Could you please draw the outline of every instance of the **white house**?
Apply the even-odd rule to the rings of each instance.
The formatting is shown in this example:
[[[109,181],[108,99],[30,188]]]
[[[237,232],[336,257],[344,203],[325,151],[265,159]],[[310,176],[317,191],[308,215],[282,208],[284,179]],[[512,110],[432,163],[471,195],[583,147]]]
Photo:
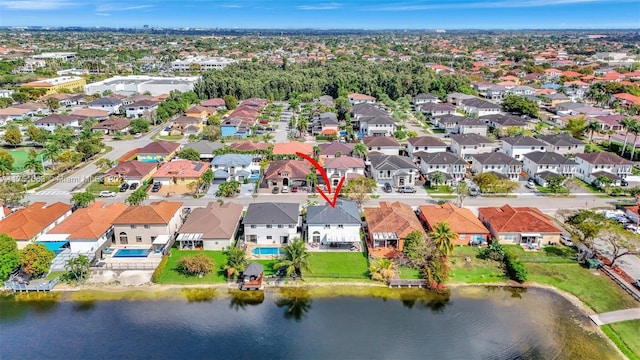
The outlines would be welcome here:
[[[396,130],[396,125],[394,120],[390,116],[386,115],[379,116],[369,117],[364,117],[360,119],[360,132],[367,136],[393,136]]]
[[[93,101],[87,103],[87,106],[92,109],[95,109],[108,111],[108,114],[115,114],[119,113],[123,105],[122,101],[108,97],[102,97],[93,100]]]
[[[334,208],[326,204],[319,206],[311,206],[307,207],[306,223],[306,232],[307,242],[322,245],[344,245],[359,246],[361,241],[360,235],[361,223],[360,214],[357,206],[355,202],[339,200]]]
[[[253,156],[245,154],[222,154],[214,157],[211,161],[211,167],[214,174],[214,179],[224,180],[225,181],[236,180],[241,182],[250,177],[253,172],[257,173],[260,169],[260,164],[253,161]]]
[[[565,133],[560,134],[542,135],[538,137],[538,139],[548,144],[547,151],[561,154],[565,155],[570,154],[577,154],[585,152],[585,143],[577,139],[570,135]]]
[[[408,139],[408,143],[406,147],[406,151],[409,156],[413,159],[415,159],[415,153],[420,151],[421,152],[432,153],[443,152],[447,152],[447,144],[438,138],[431,136],[422,136]]]
[[[447,152],[434,153],[418,152],[415,154],[420,163],[420,171],[422,175],[429,179],[430,175],[436,172],[444,173],[446,178],[446,183],[450,183],[453,181],[459,181],[465,178],[466,172],[467,162],[457,155]]]
[[[612,185],[620,185],[620,180],[625,178],[632,173],[633,162],[623,158],[615,154],[607,152],[594,152],[590,153],[577,154],[575,160],[578,165],[576,173],[576,177],[590,184],[594,182],[599,176],[604,176],[612,180]]]
[[[418,169],[414,162],[408,157],[404,156],[394,155],[375,154],[369,156],[371,164],[371,174],[378,184],[390,183],[393,186],[413,186],[415,183],[415,179],[418,174]]]
[[[536,182],[543,186],[546,186],[546,179],[550,177],[559,175],[565,177],[573,177],[577,168],[577,163],[574,161],[560,154],[552,152],[547,152],[535,151],[522,156],[523,165],[523,169],[529,177],[534,178]]]
[[[158,108],[159,102],[154,100],[142,100],[135,102],[126,106],[126,118],[139,118],[143,117],[148,114],[155,113]]]
[[[286,245],[289,240],[298,237],[298,227],[301,226],[298,203],[283,203],[280,202],[276,203],[250,203],[242,222],[244,229],[245,242],[261,245]]]
[[[399,155],[400,148],[400,144],[395,138],[386,136],[375,136],[371,137],[366,137],[362,140],[364,144],[367,148],[369,152],[375,152],[384,154],[389,155]]]
[[[489,102],[485,100],[475,98],[473,99],[463,100],[462,105],[458,105],[466,114],[471,115],[483,116],[485,115],[498,114],[501,110],[499,105]]]
[[[494,152],[490,153],[472,155],[472,166],[471,168],[473,176],[481,173],[492,172],[513,181],[517,181],[519,179],[522,168],[522,163],[503,153],[499,152]]]
[[[451,135],[451,142],[450,147],[451,151],[466,160],[471,160],[472,155],[493,152],[496,148],[496,144],[484,136],[473,133],[463,134]]]
[[[520,136],[518,137],[507,137],[502,139],[501,151],[515,159],[520,160],[523,155],[531,152],[538,151],[543,152],[547,151],[547,144],[542,141],[532,137],[526,136]]]
[[[356,178],[365,177],[365,165],[363,159],[347,156],[343,156],[339,157],[326,158],[324,162],[324,168],[327,175],[332,186],[337,186],[341,178],[345,177],[345,184],[351,179]]]
[[[429,94],[422,93],[413,97],[413,105],[417,107],[418,106],[427,103],[436,103],[440,102],[439,98],[435,95],[428,93]]]
[[[362,103],[368,103],[372,104],[376,102],[376,98],[372,96],[361,94],[356,93],[352,93],[347,96],[349,101],[352,105],[354,105]]]
[[[54,114],[40,118],[34,122],[35,126],[48,131],[53,132],[58,125],[63,127],[68,126],[73,128],[77,130],[80,128],[81,123],[84,118],[79,116],[65,115]]]

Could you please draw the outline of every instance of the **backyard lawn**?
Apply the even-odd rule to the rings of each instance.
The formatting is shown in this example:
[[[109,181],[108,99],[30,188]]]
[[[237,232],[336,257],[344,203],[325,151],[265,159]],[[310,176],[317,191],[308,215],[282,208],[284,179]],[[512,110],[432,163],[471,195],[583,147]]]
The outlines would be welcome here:
[[[419,269],[417,269],[405,266],[399,266],[398,269],[398,274],[400,279],[405,279],[410,280],[417,279],[421,279],[422,277]]]
[[[508,280],[498,262],[487,260],[478,259],[478,248],[466,246],[456,246],[449,260],[450,264],[450,277],[449,281],[452,283],[481,283],[502,282]],[[464,261],[468,258],[471,261]]]
[[[365,254],[361,252],[338,252],[332,253],[312,252],[309,256],[309,266],[312,272],[303,272],[304,278],[337,278],[356,279],[369,280],[367,259]]]
[[[158,283],[163,284],[195,284],[218,283],[225,283],[226,279],[221,268],[226,262],[226,256],[220,251],[204,251],[180,250],[172,249],[170,257],[162,274],[159,276]],[[196,255],[201,253],[205,254],[208,257],[214,260],[214,270],[210,273],[201,278],[194,276],[186,276],[177,271],[178,263],[182,258]]]
[[[13,165],[13,170],[16,171],[22,171],[24,163],[26,162],[28,158],[29,152],[28,150],[9,150],[8,153],[12,156],[14,160]],[[42,156],[42,151],[38,151],[39,156]]]
[[[640,341],[637,341],[640,330],[640,320],[629,320],[631,321],[626,321],[602,326],[601,328],[605,334],[609,337],[628,358],[632,360],[636,359],[640,359]]]

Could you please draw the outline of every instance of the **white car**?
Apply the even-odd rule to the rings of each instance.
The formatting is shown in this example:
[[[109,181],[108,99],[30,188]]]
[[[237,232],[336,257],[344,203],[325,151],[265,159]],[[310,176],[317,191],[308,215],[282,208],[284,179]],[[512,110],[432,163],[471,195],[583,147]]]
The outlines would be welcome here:
[[[526,184],[526,188],[531,189],[535,189],[536,187],[535,183],[531,182],[529,182]]]
[[[560,243],[564,245],[569,247],[573,247],[574,245],[574,244],[570,238],[569,236],[563,234],[563,235],[560,236]]]
[[[116,195],[116,193],[111,191],[102,191],[99,193],[99,197],[115,197]]]

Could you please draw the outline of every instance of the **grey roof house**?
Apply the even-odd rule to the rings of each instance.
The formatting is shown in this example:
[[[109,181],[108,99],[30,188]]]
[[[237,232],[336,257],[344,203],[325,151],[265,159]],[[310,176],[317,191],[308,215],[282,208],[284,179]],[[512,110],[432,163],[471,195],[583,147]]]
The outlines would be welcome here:
[[[244,229],[245,242],[260,245],[286,245],[289,240],[298,236],[298,227],[300,226],[299,203],[251,203],[248,207],[246,213],[242,222]]]
[[[327,204],[320,206],[309,206],[307,210],[305,231],[307,242],[321,246],[326,245],[337,245],[344,244],[348,246],[359,245],[361,241],[360,237],[361,221],[360,214],[356,203],[350,201],[338,200],[335,207],[332,207]]]

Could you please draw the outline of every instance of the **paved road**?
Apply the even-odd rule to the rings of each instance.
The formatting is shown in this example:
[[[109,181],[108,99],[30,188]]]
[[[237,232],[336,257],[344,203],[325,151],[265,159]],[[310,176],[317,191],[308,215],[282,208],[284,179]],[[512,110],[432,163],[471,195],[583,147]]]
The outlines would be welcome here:
[[[634,308],[632,309],[628,309],[610,312],[599,314],[589,316],[595,324],[599,326],[612,323],[630,320],[640,319],[640,308]]]

